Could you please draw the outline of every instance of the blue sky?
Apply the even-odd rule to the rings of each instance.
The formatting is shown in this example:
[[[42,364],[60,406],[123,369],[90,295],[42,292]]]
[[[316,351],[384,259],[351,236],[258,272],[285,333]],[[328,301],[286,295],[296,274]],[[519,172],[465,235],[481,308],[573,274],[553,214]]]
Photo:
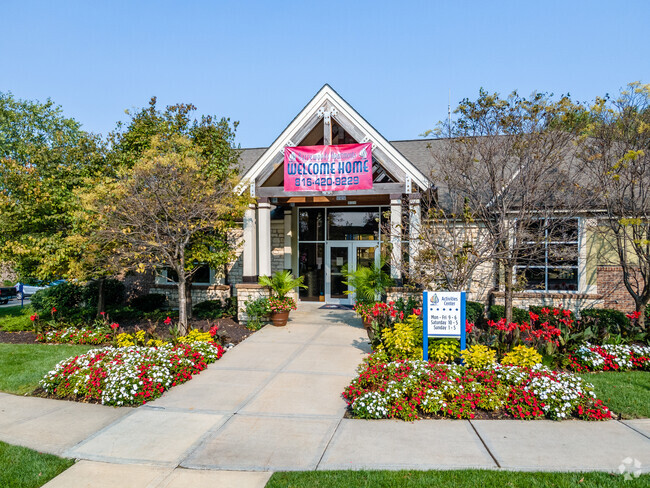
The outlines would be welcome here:
[[[194,103],[201,113],[225,116],[240,122],[236,140],[244,147],[268,146],[325,82],[331,85],[389,140],[416,138],[446,116],[450,90],[452,107],[465,97],[476,98],[480,87],[505,94],[515,89],[526,95],[534,90],[570,94],[581,101],[616,91],[632,80],[650,81],[650,1],[625,1],[407,1],[239,1],[60,1],[0,0],[0,91],[12,91],[18,98],[44,100],[51,97],[67,114],[81,122],[86,130],[107,134],[124,115],[124,109],[143,107],[154,94],[162,105],[184,102]]]

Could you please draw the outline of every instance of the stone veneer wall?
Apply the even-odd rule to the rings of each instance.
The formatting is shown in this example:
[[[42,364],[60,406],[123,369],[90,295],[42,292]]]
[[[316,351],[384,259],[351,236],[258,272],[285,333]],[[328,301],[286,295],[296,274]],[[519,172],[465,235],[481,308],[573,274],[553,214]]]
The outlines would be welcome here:
[[[7,263],[0,263],[0,286],[2,285],[3,281],[7,280],[13,282],[17,281],[17,275],[14,271],[12,267]]]
[[[226,299],[231,296],[231,285],[192,285],[192,301],[193,305],[210,300],[220,300],[223,305]],[[150,292],[164,294],[167,298],[167,306],[174,308],[178,307],[178,290],[175,285],[163,284],[155,284],[150,288]]]
[[[592,308],[603,308],[604,301],[602,295],[598,294],[562,293],[552,293],[522,292],[513,294],[513,306],[518,308],[527,309],[532,305],[562,308],[570,310],[576,313],[581,309]],[[504,305],[504,292],[493,292],[494,303],[500,305]]]
[[[261,298],[268,298],[272,291],[267,287],[252,283],[241,283],[234,286],[237,290],[237,316],[240,323],[245,323],[249,320],[246,314],[246,302],[250,300],[255,300]],[[298,295],[295,289],[286,295],[292,298],[298,303]]]
[[[634,311],[636,307],[633,299],[625,287],[623,280],[623,274],[621,266],[597,266],[597,287],[598,293],[604,295],[604,308],[616,309],[628,313]],[[638,274],[637,278],[642,280],[642,276],[632,268],[632,274]]]
[[[272,273],[284,270],[284,220],[275,220],[271,222],[271,269]]]
[[[422,298],[422,290],[413,290],[409,288],[403,287],[392,287],[387,289],[387,302],[395,302],[401,298],[405,300],[412,296],[421,304]]]

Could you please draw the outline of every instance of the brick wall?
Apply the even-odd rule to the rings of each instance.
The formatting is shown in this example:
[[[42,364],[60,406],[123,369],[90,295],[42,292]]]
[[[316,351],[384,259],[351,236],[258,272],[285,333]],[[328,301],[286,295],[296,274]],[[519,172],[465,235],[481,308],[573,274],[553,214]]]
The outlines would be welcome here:
[[[598,293],[604,295],[604,308],[610,308],[619,310],[628,313],[635,310],[634,300],[625,287],[623,280],[622,268],[619,266],[597,266],[597,285]],[[636,275],[642,283],[642,278],[637,270],[632,269],[633,275]]]

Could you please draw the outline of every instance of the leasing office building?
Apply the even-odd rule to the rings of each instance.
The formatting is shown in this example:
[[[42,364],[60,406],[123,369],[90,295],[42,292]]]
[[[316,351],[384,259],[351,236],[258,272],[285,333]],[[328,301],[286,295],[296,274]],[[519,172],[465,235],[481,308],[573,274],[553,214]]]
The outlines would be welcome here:
[[[323,301],[327,303],[351,303],[353,297],[344,283],[343,270],[378,263],[387,243],[399,252],[392,252],[386,264],[396,282],[401,283],[404,260],[416,252],[415,245],[421,218],[421,194],[436,184],[429,180],[431,157],[429,146],[433,141],[419,140],[389,142],[329,86],[325,85],[283,131],[269,148],[243,149],[240,161],[240,192],[248,192],[256,201],[245,213],[236,259],[224,274],[208,270],[195,282],[196,302],[225,293],[234,285],[232,292],[239,296],[239,302],[261,293],[256,286],[258,276],[285,269],[304,277],[307,288],[299,292],[300,301]],[[548,260],[529,268],[531,290],[516,295],[515,306],[530,302],[561,305],[577,309],[592,306],[620,307],[612,301],[625,300],[625,294],[612,278],[619,271],[590,257],[589,240],[584,219],[576,217],[574,231],[566,242],[550,244],[573,249],[573,257],[559,265]],[[472,299],[484,301],[495,288],[496,272],[489,265],[479,270],[470,290]],[[157,286],[169,294],[173,294],[173,287]],[[499,291],[491,295],[499,302]]]

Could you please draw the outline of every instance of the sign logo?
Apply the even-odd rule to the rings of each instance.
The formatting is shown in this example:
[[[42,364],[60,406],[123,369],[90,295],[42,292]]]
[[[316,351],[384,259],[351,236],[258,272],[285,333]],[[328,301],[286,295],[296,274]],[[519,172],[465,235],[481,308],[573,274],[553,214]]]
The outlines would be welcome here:
[[[431,304],[436,305],[439,303],[439,299],[437,294],[435,292],[432,296],[431,301],[430,299]]]

